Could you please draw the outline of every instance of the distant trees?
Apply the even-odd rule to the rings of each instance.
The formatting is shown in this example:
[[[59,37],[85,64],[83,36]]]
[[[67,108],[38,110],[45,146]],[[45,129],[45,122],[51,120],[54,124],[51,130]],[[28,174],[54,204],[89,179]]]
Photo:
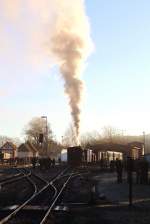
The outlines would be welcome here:
[[[133,136],[125,135],[123,130],[121,130],[111,126],[104,126],[102,129],[101,133],[97,132],[98,131],[88,132],[84,134],[80,137],[80,143],[83,148],[89,144],[93,145],[96,144],[109,143],[109,144],[113,143],[120,144],[127,144],[133,141],[136,141],[143,142],[143,135],[137,136]]]
[[[118,129],[111,126],[107,126],[103,127],[103,129],[102,136],[104,141],[110,143],[127,144],[131,142],[136,141],[143,142],[143,135],[136,136],[126,135],[125,134],[123,130]]]
[[[77,138],[74,126],[71,124],[70,125],[67,129],[62,137],[62,143],[64,147],[66,147],[73,146],[79,144],[77,142]]]
[[[8,142],[12,142],[13,143],[17,146],[20,145],[21,141],[19,138],[13,138],[6,136],[1,135],[0,138],[0,147],[5,143],[8,141]]]
[[[103,138],[105,142],[112,143],[123,143],[124,141],[124,134],[123,130],[121,130],[111,126],[104,126],[102,130],[103,130],[102,133]]]
[[[48,139],[44,138],[44,143],[42,144],[39,143],[39,133],[43,133],[44,137],[46,137],[46,124],[45,120],[40,117],[33,117],[26,126],[24,130],[25,135],[26,139],[33,143],[41,153],[44,152],[44,148],[48,147],[47,148],[47,152],[49,156],[56,156],[56,154],[60,153],[61,149],[64,147],[74,146],[80,144],[83,148],[87,146],[88,144],[92,145],[96,144],[107,143],[111,144],[112,143],[122,144],[126,144],[133,141],[143,141],[143,136],[126,136],[122,130],[115,128],[111,126],[105,126],[103,127],[101,132],[96,131],[88,132],[87,132],[80,137],[79,141],[78,143],[77,138],[75,130],[73,124],[70,125],[67,129],[62,137],[62,144],[58,143],[54,138],[54,136],[53,132],[49,123],[47,125],[48,135]]]
[[[98,131],[93,131],[91,132],[87,132],[82,135],[81,135],[80,139],[80,143],[82,147],[84,147],[88,144],[92,144],[90,145],[94,144],[98,144],[98,143],[102,142],[102,137]]]
[[[11,141],[11,138],[10,138],[6,136],[0,136],[0,146],[2,146],[5,142],[10,141]]]
[[[102,132],[100,133],[96,131],[90,132],[88,132],[84,134],[80,137],[80,142],[81,146],[85,147],[86,145],[91,144],[91,145],[94,144],[109,143],[109,144],[113,143],[120,144],[128,144],[130,142],[135,141],[139,141],[143,142],[143,137],[142,135],[138,136],[128,136],[124,134],[124,131],[111,126],[105,126],[102,128]]]
[[[103,127],[101,134],[97,131],[87,132],[81,135],[80,137],[79,144],[83,147],[84,147],[88,144],[92,144],[109,143],[121,143],[125,140],[124,139],[123,131],[120,130],[110,126],[107,126]],[[63,137],[63,144],[65,147],[72,146],[77,144],[75,130],[73,126],[74,125],[70,125],[68,129],[66,131]]]

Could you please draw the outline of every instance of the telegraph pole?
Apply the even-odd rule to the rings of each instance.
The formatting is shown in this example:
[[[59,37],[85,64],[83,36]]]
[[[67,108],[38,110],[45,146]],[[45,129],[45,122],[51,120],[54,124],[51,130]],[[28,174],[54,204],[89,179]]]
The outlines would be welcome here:
[[[45,127],[45,144],[46,142],[45,153],[47,157],[48,155],[48,123],[47,116],[41,116],[42,119],[45,119],[46,122]]]
[[[143,147],[144,145],[143,150],[143,155],[145,155],[145,131],[143,131]]]

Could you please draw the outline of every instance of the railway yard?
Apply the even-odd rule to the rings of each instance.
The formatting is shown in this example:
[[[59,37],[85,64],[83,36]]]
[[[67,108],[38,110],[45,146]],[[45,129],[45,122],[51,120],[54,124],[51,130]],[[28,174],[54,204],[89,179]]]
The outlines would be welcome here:
[[[41,158],[38,160],[32,159],[30,164],[19,164],[3,165],[0,169],[0,224],[68,224],[96,224],[100,223],[107,224],[117,224],[121,223],[125,224],[129,223],[144,224],[148,224],[150,221],[150,216],[146,214],[150,212],[150,196],[149,181],[145,184],[136,184],[136,173],[132,167],[132,205],[131,202],[131,198],[130,185],[128,169],[124,168],[123,174],[121,174],[122,177],[118,176],[120,172],[117,168],[106,165],[106,163],[85,162],[81,147],[70,147],[67,152],[67,161],[65,162],[56,163],[49,158]],[[132,160],[128,160],[128,168],[133,161]],[[114,164],[124,164],[117,160]]]
[[[56,223],[69,222],[70,216],[70,208],[76,207],[78,205],[87,204],[90,199],[90,185],[87,177],[88,173],[82,170],[69,169],[65,166],[56,166],[46,170],[42,170],[37,167],[34,169],[29,167],[27,168],[10,168],[1,169],[0,184],[1,188],[0,193],[0,216],[1,220],[0,223]]]
[[[77,168],[69,168],[63,165],[57,165],[46,169],[40,169],[40,167],[32,168],[31,166],[27,167],[22,167],[4,168],[0,170],[0,184],[1,188],[0,193],[0,223],[30,224],[34,224],[54,223],[58,224],[62,223],[81,224],[87,224],[91,223],[95,224],[102,223],[107,224],[114,223],[149,223],[150,219],[149,215],[147,215],[150,210],[150,204],[148,195],[150,195],[149,186],[139,186],[139,190],[135,184],[134,189],[134,206],[128,206],[128,188],[126,183],[120,184],[116,183],[116,174],[109,171],[101,170],[98,166],[92,167],[81,166]],[[125,175],[124,177],[124,183],[125,181]]]

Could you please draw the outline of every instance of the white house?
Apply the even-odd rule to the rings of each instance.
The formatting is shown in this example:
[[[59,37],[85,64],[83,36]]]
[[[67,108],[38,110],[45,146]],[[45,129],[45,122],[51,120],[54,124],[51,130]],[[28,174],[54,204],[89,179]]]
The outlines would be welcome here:
[[[34,145],[28,141],[27,142],[20,145],[17,150],[17,157],[20,158],[25,158],[38,157],[38,151]]]

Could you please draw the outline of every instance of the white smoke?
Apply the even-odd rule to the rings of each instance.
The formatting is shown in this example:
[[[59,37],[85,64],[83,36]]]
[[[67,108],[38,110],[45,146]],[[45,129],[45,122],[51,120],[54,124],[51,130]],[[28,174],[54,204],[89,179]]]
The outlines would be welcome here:
[[[79,131],[80,121],[81,103],[83,88],[83,82],[81,79],[81,70],[85,60],[89,52],[91,44],[89,32],[89,25],[88,20],[85,13],[84,1],[80,0],[75,1],[73,0],[67,1],[69,0],[59,0],[55,2],[57,2],[57,6],[59,6],[56,11],[57,13],[55,19],[55,24],[53,32],[51,36],[50,45],[51,52],[55,55],[58,61],[60,68],[60,70],[65,82],[64,87],[67,94],[69,98],[69,104],[71,109],[71,113],[73,118],[73,122],[76,130],[76,134],[78,137]]]
[[[84,1],[82,0],[13,0],[1,0],[0,7],[3,12],[4,17],[8,20],[19,24],[19,27],[23,25],[26,29],[24,31],[28,33],[26,40],[30,43],[30,47],[38,48],[42,46],[44,52],[49,54],[50,58],[54,63],[59,65],[62,76],[64,80],[64,84],[65,92],[68,96],[69,100],[69,104],[71,109],[71,113],[77,137],[79,133],[80,122],[81,104],[83,89],[83,82],[81,79],[81,71],[83,67],[85,61],[89,53],[91,48],[91,44],[88,19],[86,15]]]

